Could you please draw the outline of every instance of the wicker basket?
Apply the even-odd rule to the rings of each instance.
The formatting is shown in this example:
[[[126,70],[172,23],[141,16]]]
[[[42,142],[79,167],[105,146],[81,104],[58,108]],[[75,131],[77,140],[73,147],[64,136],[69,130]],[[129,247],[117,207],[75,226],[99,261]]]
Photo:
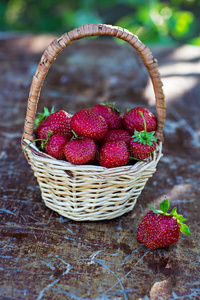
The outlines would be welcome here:
[[[41,87],[51,65],[59,53],[74,40],[90,36],[108,35],[117,37],[126,41],[138,52],[149,73],[153,85],[155,96],[157,124],[157,129],[156,134],[158,138],[157,148],[148,160],[144,162],[138,162],[134,165],[129,165],[108,169],[104,167],[91,165],[73,165],[66,161],[57,160],[38,150],[34,143],[27,147],[25,151],[25,156],[32,168],[39,184],[44,202],[46,206],[63,216],[78,221],[84,221],[88,220],[92,221],[112,219],[132,210],[136,202],[148,179],[154,174],[158,162],[162,154],[163,132],[162,134],[165,118],[165,106],[164,95],[162,89],[162,84],[158,70],[157,63],[149,49],[133,34],[127,30],[109,25],[99,24],[87,24],[71,31],[54,40],[44,52],[38,65],[37,70],[33,78],[30,90],[24,127],[24,132],[22,138],[22,149],[34,139],[34,124]]]

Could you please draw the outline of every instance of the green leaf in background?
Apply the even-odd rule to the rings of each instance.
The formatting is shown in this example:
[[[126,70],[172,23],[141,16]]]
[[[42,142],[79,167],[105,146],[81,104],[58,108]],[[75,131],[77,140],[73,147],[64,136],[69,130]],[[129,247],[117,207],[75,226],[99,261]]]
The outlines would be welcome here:
[[[189,41],[189,44],[194,45],[200,46],[200,36],[195,38],[194,38]]]
[[[189,37],[194,28],[194,16],[192,12],[186,11],[175,11],[171,17],[171,20],[169,24],[170,29],[173,36],[178,39],[178,38]]]
[[[192,0],[168,0],[164,1],[152,0],[103,0],[99,1],[95,0],[56,0],[50,0],[46,1],[36,0],[2,0],[0,3],[0,31],[40,32],[53,33],[62,33],[68,31],[85,23],[104,23],[119,26],[127,29],[137,35],[146,45],[155,43],[159,45],[174,44],[181,44],[186,43],[196,45],[200,45],[200,38],[199,34],[200,22],[200,1]],[[116,42],[122,42],[118,38]]]

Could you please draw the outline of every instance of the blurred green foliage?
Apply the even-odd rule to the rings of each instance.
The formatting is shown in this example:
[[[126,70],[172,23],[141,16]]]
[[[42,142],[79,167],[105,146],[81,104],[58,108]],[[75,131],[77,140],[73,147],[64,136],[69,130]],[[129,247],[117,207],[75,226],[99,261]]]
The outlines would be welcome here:
[[[6,31],[35,32],[41,32],[62,33],[86,23],[103,23],[115,25],[126,28],[138,36],[144,43],[149,44],[155,43],[162,44],[177,44],[187,43],[200,45],[200,0],[169,0],[165,1],[151,0],[53,0],[1,0],[0,5],[0,31]]]

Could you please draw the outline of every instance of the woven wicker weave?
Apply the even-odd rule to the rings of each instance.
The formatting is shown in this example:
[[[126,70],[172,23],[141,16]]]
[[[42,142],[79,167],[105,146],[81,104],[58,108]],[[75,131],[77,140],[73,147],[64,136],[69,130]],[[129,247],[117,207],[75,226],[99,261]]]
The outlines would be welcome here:
[[[161,81],[156,60],[154,59],[150,50],[132,33],[124,29],[103,24],[86,24],[63,35],[58,39],[54,40],[44,52],[38,65],[37,70],[33,78],[30,90],[24,127],[24,132],[22,138],[22,149],[34,139],[34,125],[38,101],[39,101],[40,91],[44,80],[52,63],[60,52],[74,40],[90,36],[104,35],[113,36],[127,41],[139,54],[149,73],[154,88],[157,124],[156,136],[158,137],[157,147],[153,154],[146,162],[138,162],[134,165],[130,165],[108,169],[100,166],[86,165],[79,166],[70,164],[69,162],[57,160],[38,150],[34,143],[27,147],[25,151],[25,156],[32,168],[39,184],[44,202],[51,209],[68,218],[78,221],[112,219],[132,210],[136,202],[148,179],[153,175],[156,170],[157,163],[162,155],[163,129],[165,118],[165,104]]]

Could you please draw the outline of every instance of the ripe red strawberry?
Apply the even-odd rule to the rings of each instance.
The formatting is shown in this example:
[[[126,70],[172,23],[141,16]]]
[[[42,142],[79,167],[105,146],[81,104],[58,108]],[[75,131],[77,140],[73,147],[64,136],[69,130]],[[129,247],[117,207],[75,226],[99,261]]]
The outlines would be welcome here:
[[[59,160],[65,159],[64,151],[64,147],[69,140],[69,137],[65,136],[67,135],[60,134],[56,134],[52,136],[49,141],[45,147],[47,154],[48,154],[57,159],[61,159]]]
[[[105,136],[100,142],[102,145],[109,141],[117,140],[122,141],[123,141],[129,146],[131,139],[131,135],[126,131],[122,129],[113,129],[115,130],[111,130],[107,131],[106,135]]]
[[[129,159],[129,152],[128,147],[125,142],[121,141],[112,141],[105,143],[100,149],[100,154],[99,159],[100,165],[105,167],[109,168],[126,165]]]
[[[134,142],[134,140],[131,140],[130,144],[130,148],[131,156],[134,158],[141,160],[143,160],[151,155],[156,148],[156,141],[154,141],[153,140],[152,145],[143,144],[139,142]]]
[[[84,164],[90,161],[95,155],[96,149],[96,145],[94,141],[90,138],[84,137],[86,138],[78,139],[73,139],[68,142],[65,146],[64,149],[64,153],[66,158],[70,163],[80,165]]]
[[[132,135],[134,134],[135,130],[139,131],[143,131],[144,129],[144,124],[143,119],[141,116],[140,111],[142,112],[146,122],[146,128],[147,132],[151,132],[156,130],[156,119],[154,115],[147,109],[143,107],[135,107],[127,112],[124,116],[123,119],[123,123],[125,130],[126,130]]]
[[[102,116],[105,119],[108,126],[108,130],[115,129],[121,129],[123,126],[123,118],[120,114],[119,110],[118,110],[114,107],[114,103],[109,103],[106,101],[105,100],[105,104],[98,104],[94,106],[91,110],[93,112],[97,114]]]
[[[71,128],[75,133],[77,136],[82,137],[88,137],[94,139],[96,142],[102,139],[105,135],[108,129],[107,123],[103,117],[95,113],[88,109],[81,109],[72,116],[70,124]]]
[[[137,159],[141,159],[142,160],[150,156],[156,148],[156,139],[158,139],[154,136],[155,132],[147,132],[146,129],[146,122],[142,112],[141,111],[139,112],[143,120],[144,126],[144,131],[140,132],[138,132],[135,128],[135,132],[130,142],[129,149],[130,147],[131,156]]]
[[[171,213],[167,213],[170,206],[168,199],[165,199],[160,205],[160,210],[157,210],[150,206],[152,210],[148,212],[142,220],[142,221],[138,228],[137,233],[137,238],[138,242],[143,243],[149,250],[153,250],[157,248],[161,248],[169,246],[174,244],[179,240],[180,231],[185,234],[190,235],[189,227],[181,222],[188,220],[181,215],[177,214],[176,208],[173,208]]]
[[[36,137],[39,139],[45,139],[45,141],[48,137],[48,133],[50,132],[53,134],[64,134],[71,139],[72,135],[72,134],[70,126],[71,117],[66,111],[62,110],[55,112],[47,113],[48,109],[44,108],[45,112],[44,114],[40,113],[39,116],[39,123],[37,118],[36,123],[38,127],[36,131]]]

